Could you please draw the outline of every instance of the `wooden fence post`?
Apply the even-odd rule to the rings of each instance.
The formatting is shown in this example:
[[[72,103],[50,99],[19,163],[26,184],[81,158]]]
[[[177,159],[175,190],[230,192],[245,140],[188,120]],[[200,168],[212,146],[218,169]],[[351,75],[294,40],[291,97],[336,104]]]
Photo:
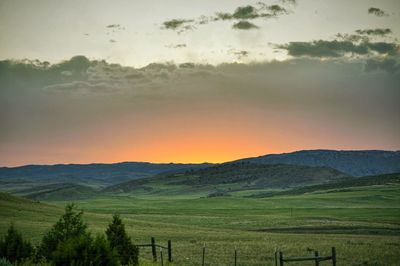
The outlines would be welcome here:
[[[205,243],[203,247],[202,258],[202,266],[206,265],[205,264]]]
[[[153,260],[155,262],[157,261],[156,246],[154,237],[151,237],[151,246],[152,250]]]
[[[319,256],[319,252],[317,251],[315,251],[314,254],[316,258],[315,261],[315,266],[319,266],[320,265],[319,262],[318,258]]]
[[[336,266],[336,251],[335,247],[332,247],[332,265],[335,266]]]
[[[171,240],[168,240],[168,261],[171,262],[172,262],[172,245]]]
[[[235,247],[234,256],[234,266],[237,266],[237,251]]]
[[[284,264],[283,258],[283,254],[280,250],[279,252],[279,258],[280,266],[283,266]]]
[[[274,253],[275,261],[275,266],[278,266],[278,258],[277,254],[278,254],[276,250],[276,248]]]

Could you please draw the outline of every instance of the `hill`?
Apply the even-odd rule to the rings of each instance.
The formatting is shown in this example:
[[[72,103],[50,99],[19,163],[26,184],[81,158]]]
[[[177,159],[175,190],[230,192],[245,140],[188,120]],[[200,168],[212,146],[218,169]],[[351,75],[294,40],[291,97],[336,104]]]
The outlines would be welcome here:
[[[0,167],[0,181],[24,180],[26,182],[35,182],[36,184],[61,183],[72,183],[95,186],[105,186],[131,180],[152,176],[161,173],[178,171],[192,168],[209,166],[209,164],[157,164],[141,162],[123,162],[125,163],[103,164],[70,164],[48,165],[29,165],[18,167]]]
[[[320,150],[305,150],[290,153],[274,154],[251,158],[242,159],[234,162],[248,162],[260,164],[288,164],[295,165],[318,166],[324,166],[333,168],[352,176],[366,176],[400,172],[400,151],[365,150],[355,151]]]
[[[130,181],[112,186],[108,187],[103,191],[110,192],[127,192],[138,189],[147,189],[150,191],[152,187],[168,186],[172,187],[183,186],[182,189],[189,187],[196,190],[208,187],[229,187],[229,190],[256,189],[265,188],[284,188],[323,183],[342,178],[346,178],[348,176],[334,169],[326,167],[316,167],[279,164],[275,165],[267,165],[242,162],[243,163],[230,163],[218,165],[200,169],[193,169],[173,174],[156,176],[156,177]]]
[[[58,184],[50,184],[21,190],[16,193],[19,195],[21,195],[27,198],[37,200],[49,200],[47,201],[56,200],[74,200],[85,199],[93,197],[99,194],[95,189],[90,187],[71,183],[60,183]]]
[[[334,182],[303,187],[295,188],[288,190],[272,192],[267,192],[256,194],[249,197],[267,197],[287,195],[300,195],[308,193],[312,193],[316,192],[323,193],[346,192],[352,192],[353,188],[362,187],[374,186],[395,184],[400,185],[400,173],[391,174],[370,176],[356,178],[352,179],[340,180]]]

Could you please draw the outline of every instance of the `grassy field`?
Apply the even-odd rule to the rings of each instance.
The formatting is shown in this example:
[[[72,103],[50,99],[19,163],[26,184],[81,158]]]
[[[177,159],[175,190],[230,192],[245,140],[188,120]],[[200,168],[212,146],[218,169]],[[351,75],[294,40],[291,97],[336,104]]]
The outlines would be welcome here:
[[[281,250],[288,255],[311,255],[311,250],[315,249],[324,254],[329,254],[331,246],[335,246],[338,254],[338,265],[399,265],[400,255],[400,184],[361,187],[357,187],[344,191],[325,193],[318,192],[301,195],[276,196],[265,198],[246,198],[245,196],[254,192],[241,191],[226,197],[207,198],[205,193],[168,195],[168,196],[141,193],[118,195],[105,195],[89,199],[76,201],[77,205],[85,211],[85,218],[93,232],[104,232],[113,212],[121,214],[125,221],[128,232],[136,244],[149,243],[151,235],[161,244],[165,244],[168,239],[172,240],[175,265],[200,265],[202,246],[206,246],[206,265],[232,265],[234,248],[238,249],[238,265],[273,265],[274,250]],[[58,218],[66,201],[55,201],[43,203],[34,202],[2,194],[0,201],[0,234],[4,234],[6,228],[11,221],[29,238],[37,244],[42,235]],[[150,260],[149,250],[142,249],[142,258]],[[292,263],[289,265],[315,265],[311,263],[303,263],[299,264]]]

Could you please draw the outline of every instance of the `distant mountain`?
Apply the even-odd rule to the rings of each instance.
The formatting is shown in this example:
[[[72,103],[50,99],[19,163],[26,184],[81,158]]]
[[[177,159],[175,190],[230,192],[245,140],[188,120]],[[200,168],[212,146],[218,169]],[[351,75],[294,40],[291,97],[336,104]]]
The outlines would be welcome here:
[[[151,190],[151,187],[159,187],[168,186],[172,187],[181,186],[183,190],[186,187],[191,187],[195,189],[201,189],[207,187],[216,187],[220,185],[239,190],[248,189],[273,188],[284,188],[325,183],[330,181],[349,177],[338,170],[326,167],[316,167],[276,164],[278,165],[267,165],[241,162],[239,163],[230,163],[213,166],[200,169],[193,169],[178,173],[167,175],[162,175],[150,178],[130,181],[108,187],[103,191],[110,192],[127,192],[138,189]]]
[[[5,181],[18,180],[21,182],[35,182],[36,184],[57,183],[72,183],[96,186],[104,186],[118,183],[130,180],[153,176],[165,172],[172,172],[201,167],[206,167],[211,164],[176,164],[172,163],[166,164],[157,164],[142,162],[122,162],[124,163],[102,164],[69,164],[47,165],[29,165],[18,167],[0,167],[0,181]]]
[[[400,173],[391,174],[368,176],[349,179],[342,179],[338,180],[328,183],[309,186],[299,187],[288,190],[269,192],[257,193],[249,197],[254,197],[258,198],[287,195],[299,195],[307,193],[321,193],[344,192],[351,192],[354,188],[361,187],[373,186],[386,185],[400,185]]]
[[[400,151],[363,150],[357,151],[316,150],[306,150],[289,153],[274,154],[251,158],[241,159],[234,162],[248,162],[260,164],[286,164],[312,166],[324,166],[333,168],[352,176],[362,176],[383,174],[400,172]]]

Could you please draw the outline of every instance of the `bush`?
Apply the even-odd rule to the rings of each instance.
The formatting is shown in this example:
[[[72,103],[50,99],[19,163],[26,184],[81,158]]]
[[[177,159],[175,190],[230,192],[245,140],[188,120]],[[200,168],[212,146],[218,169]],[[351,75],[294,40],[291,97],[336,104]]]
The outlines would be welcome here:
[[[65,212],[59,220],[44,236],[41,243],[38,254],[51,261],[54,251],[58,249],[60,245],[64,248],[66,248],[73,243],[75,244],[82,243],[81,241],[86,241],[88,237],[86,230],[88,226],[82,220],[82,211],[79,212],[75,211],[75,206],[72,204],[70,204],[65,207]]]
[[[18,262],[22,260],[31,256],[33,252],[33,248],[31,244],[27,241],[23,240],[22,236],[15,228],[13,224],[11,224],[4,239],[0,240],[0,257],[6,258],[9,262],[13,263]]]
[[[121,264],[124,265],[138,265],[138,261],[139,251],[138,247],[133,244],[131,240],[128,236],[125,230],[125,227],[119,215],[114,215],[112,221],[109,225],[106,231],[107,239],[109,241],[111,248],[115,249],[118,252]]]

